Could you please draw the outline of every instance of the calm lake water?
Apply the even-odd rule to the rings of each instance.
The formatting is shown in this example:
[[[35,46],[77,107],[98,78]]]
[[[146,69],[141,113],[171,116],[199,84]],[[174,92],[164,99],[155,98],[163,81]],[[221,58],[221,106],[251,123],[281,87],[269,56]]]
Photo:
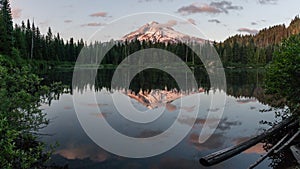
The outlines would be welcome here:
[[[271,126],[262,123],[262,121],[275,122],[275,113],[271,111],[263,113],[259,111],[270,107],[259,100],[259,94],[262,90],[262,85],[264,77],[264,71],[259,69],[228,69],[226,72],[227,83],[226,102],[222,119],[215,132],[206,142],[202,144],[198,143],[198,138],[207,114],[210,108],[209,103],[211,97],[217,97],[225,92],[217,89],[209,90],[208,78],[203,75],[202,70],[195,70],[194,73],[200,86],[208,90],[199,94],[202,98],[197,120],[188,134],[178,145],[163,154],[148,158],[139,159],[127,158],[112,154],[102,149],[89,138],[82,128],[77,118],[73,102],[72,93],[62,94],[56,100],[52,100],[50,105],[42,105],[41,107],[51,121],[51,123],[41,132],[53,135],[42,137],[44,141],[51,144],[59,143],[52,158],[51,162],[60,165],[64,165],[68,164],[68,167],[74,169],[94,169],[110,168],[133,169],[165,169],[208,168],[199,164],[199,159],[208,154],[230,146],[235,145],[252,137],[262,132]],[[186,105],[180,105],[176,100],[170,103],[173,109],[166,109],[161,118],[153,123],[142,125],[135,124],[122,118],[111,101],[96,100],[98,104],[91,103],[88,98],[99,95],[104,91],[109,89],[111,77],[115,71],[112,69],[103,69],[98,71],[96,86],[90,86],[86,83],[74,90],[87,98],[80,101],[80,105],[89,118],[97,119],[105,118],[114,129],[126,135],[134,137],[148,137],[160,134],[165,130],[176,120],[182,125],[189,125],[188,119],[176,119],[179,109]],[[146,89],[152,89],[177,88],[176,83],[167,75],[161,72],[152,70],[148,70],[137,76],[131,83],[130,87],[133,91],[137,91],[141,88]],[[263,144],[257,144],[257,145],[230,159],[220,164],[210,167],[213,169],[240,169],[249,167],[252,164],[264,153]],[[53,71],[44,75],[46,84],[55,81],[61,81],[71,89],[72,75],[72,71]],[[262,169],[271,168],[272,160],[267,159],[257,167]],[[132,102],[137,109],[143,110],[147,108],[132,98]],[[93,107],[101,107],[101,112],[94,112]],[[218,106],[214,111],[222,108]]]

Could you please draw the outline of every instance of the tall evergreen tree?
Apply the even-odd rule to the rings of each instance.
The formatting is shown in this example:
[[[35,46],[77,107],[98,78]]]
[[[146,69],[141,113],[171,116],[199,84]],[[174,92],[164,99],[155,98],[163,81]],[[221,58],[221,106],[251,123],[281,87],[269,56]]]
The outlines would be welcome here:
[[[11,11],[10,5],[8,0],[1,0],[0,3],[1,10],[0,11],[0,42],[1,40],[0,52],[7,55],[10,55],[12,50],[13,44],[13,24],[12,20]]]

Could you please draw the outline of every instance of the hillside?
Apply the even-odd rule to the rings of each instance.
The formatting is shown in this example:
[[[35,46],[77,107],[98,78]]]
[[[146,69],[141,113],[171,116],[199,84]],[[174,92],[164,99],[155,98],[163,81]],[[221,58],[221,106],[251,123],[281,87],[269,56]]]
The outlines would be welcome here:
[[[292,35],[300,34],[300,19],[297,15],[291,22],[287,28],[284,24],[278,25],[263,29],[255,35],[236,35],[227,39],[223,42],[215,43],[215,48],[216,46],[218,52],[222,59],[224,64],[231,64],[235,63],[242,64],[266,64],[272,60],[273,52],[282,41],[286,39]]]

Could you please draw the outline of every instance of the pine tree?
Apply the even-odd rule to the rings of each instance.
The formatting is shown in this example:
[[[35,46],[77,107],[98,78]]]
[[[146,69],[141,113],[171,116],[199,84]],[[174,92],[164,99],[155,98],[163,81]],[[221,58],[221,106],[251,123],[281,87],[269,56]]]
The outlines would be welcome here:
[[[1,43],[0,49],[0,53],[7,54],[5,55],[10,55],[12,50],[13,44],[13,24],[12,20],[11,11],[10,5],[8,0],[1,0],[0,3],[1,10],[0,11],[0,45]]]

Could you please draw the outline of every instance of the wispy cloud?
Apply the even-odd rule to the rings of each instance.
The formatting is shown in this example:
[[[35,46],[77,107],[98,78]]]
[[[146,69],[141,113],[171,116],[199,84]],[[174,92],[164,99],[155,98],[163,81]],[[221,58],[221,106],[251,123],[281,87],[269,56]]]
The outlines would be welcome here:
[[[18,8],[13,8],[12,11],[12,17],[15,19],[17,19],[21,17],[22,9]]]
[[[244,8],[241,6],[233,5],[232,2],[223,0],[225,1],[215,2],[216,1],[209,3],[211,4],[200,4],[194,3],[188,6],[183,6],[176,11],[184,15],[196,13],[208,13],[210,14],[229,13],[230,10],[241,10]]]
[[[251,22],[251,25],[258,25],[258,23],[256,22]]]
[[[177,25],[177,21],[175,20],[169,20],[169,21],[165,23],[159,24],[159,26],[164,27],[172,27],[176,25]]]
[[[251,34],[257,34],[258,32],[259,31],[255,29],[243,28],[239,28],[241,29],[236,30],[240,32],[245,32]]]
[[[214,6],[217,8],[222,10],[223,12],[228,13],[228,10],[240,10],[244,8],[241,6],[236,6],[232,5],[232,2],[228,1],[222,1],[220,2],[211,2],[211,4],[209,5]]]
[[[106,17],[107,15],[107,13],[105,12],[98,12],[96,13],[90,14],[91,17]]]
[[[103,23],[99,23],[93,22],[91,23],[83,24],[80,26],[84,27],[88,26],[89,27],[97,27],[106,25]]]
[[[194,19],[190,18],[189,17],[188,22],[193,24],[196,25],[196,21]]]
[[[165,23],[160,23],[155,21],[153,22],[157,24],[153,25],[160,28],[167,27],[172,27],[178,24],[179,23],[175,20],[170,20]]]
[[[261,4],[274,4],[272,5],[277,4],[278,0],[259,0],[257,1]]]
[[[46,21],[42,21],[38,23],[42,28],[46,28],[49,27],[49,20],[44,20]]]
[[[138,0],[139,3],[146,2],[151,2],[156,1],[160,2],[165,1],[172,2],[174,0]]]
[[[207,21],[209,22],[213,22],[218,24],[222,22],[217,19],[211,19],[209,20]]]
[[[70,23],[74,21],[71,20],[65,20],[64,23]]]
[[[199,6],[198,6],[194,4],[190,4],[192,5],[182,7],[177,10],[177,12],[182,13],[180,14],[185,14],[202,13],[213,13],[211,14],[221,13],[221,10],[215,7],[211,6],[210,6],[206,4]]]

